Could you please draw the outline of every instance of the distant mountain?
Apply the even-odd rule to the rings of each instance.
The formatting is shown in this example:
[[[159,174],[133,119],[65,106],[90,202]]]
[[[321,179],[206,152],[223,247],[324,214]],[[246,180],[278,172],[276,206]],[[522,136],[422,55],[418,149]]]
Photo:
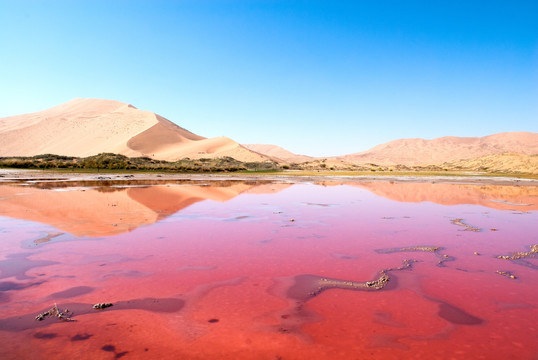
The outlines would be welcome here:
[[[314,160],[315,158],[309,156],[303,155],[298,155],[291,152],[281,147],[276,145],[266,144],[241,144],[248,149],[256,152],[270,157],[274,159],[279,162],[300,163]]]
[[[538,133],[524,132],[507,132],[481,137],[443,137],[430,140],[420,139],[403,139],[391,141],[377,146],[367,151],[341,156],[334,158],[348,163],[357,164],[373,163],[381,165],[421,165],[438,164],[457,161],[510,152],[531,155],[538,154]]]
[[[39,112],[0,119],[0,156],[32,156],[47,153],[83,157],[105,152],[121,154],[131,157],[146,156],[157,159],[172,161],[187,157],[194,159],[229,156],[241,161],[267,161],[267,157],[251,151],[227,137],[205,138],[189,131],[152,112],[140,110],[128,104],[110,100],[92,99],[75,99],[61,105]]]

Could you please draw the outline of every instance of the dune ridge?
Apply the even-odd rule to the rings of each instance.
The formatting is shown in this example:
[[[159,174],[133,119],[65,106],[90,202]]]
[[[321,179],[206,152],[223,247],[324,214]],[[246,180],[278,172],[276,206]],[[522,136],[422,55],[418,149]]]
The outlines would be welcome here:
[[[263,144],[244,144],[249,149],[284,162],[296,163],[313,162],[324,160],[332,164],[351,164],[355,165],[374,164],[386,166],[395,165],[415,166],[426,165],[438,165],[442,164],[472,168],[472,162],[462,163],[457,162],[472,159],[476,159],[490,156],[490,158],[477,161],[476,164],[485,161],[498,170],[510,170],[512,163],[517,162],[522,164],[518,168],[525,168],[525,164],[533,166],[534,160],[526,157],[538,154],[538,133],[523,132],[506,132],[480,137],[467,137],[447,136],[429,140],[417,138],[409,139],[399,139],[375,146],[369,150],[346,155],[326,157],[314,157],[295,154],[277,145]],[[509,160],[509,156],[504,154],[520,154],[518,161],[515,155],[511,155],[512,161],[503,165],[499,159]]]
[[[418,138],[394,140],[374,147],[366,151],[345,155],[322,158],[294,154],[276,145],[260,144],[249,144],[244,146],[259,153],[272,157],[280,162],[301,163],[301,167],[307,169],[325,168],[346,169],[360,168],[366,166],[403,167],[428,166],[433,165],[449,170],[479,170],[493,172],[538,173],[538,134],[530,132],[505,132],[481,137],[461,137],[449,136],[429,140]]]
[[[229,156],[243,162],[267,161],[268,158],[245,148],[231,139],[225,137],[207,138],[197,135],[152,112],[140,110],[129,104],[111,100],[77,98],[65,103],[43,111],[0,119],[0,156],[31,156],[48,153],[62,155],[84,157],[104,152],[122,154],[130,157],[145,156],[161,160],[174,161],[187,157],[194,159]]]
[[[441,166],[452,169],[465,170],[479,170],[493,172],[529,173],[534,174],[538,174],[538,155],[531,155],[516,153],[503,153],[501,154],[497,154],[462,160],[442,164]]]
[[[270,157],[274,159],[278,162],[300,163],[314,160],[315,158],[310,156],[304,155],[295,154],[279,146],[270,144],[241,144],[248,149]]]
[[[400,139],[378,145],[366,151],[342,156],[335,158],[354,164],[374,163],[382,165],[394,165],[398,164],[411,166],[416,165],[422,165],[439,164],[510,152],[531,155],[538,154],[538,133],[524,132],[505,132],[482,137],[461,137],[449,136],[427,140],[418,138],[410,139]]]

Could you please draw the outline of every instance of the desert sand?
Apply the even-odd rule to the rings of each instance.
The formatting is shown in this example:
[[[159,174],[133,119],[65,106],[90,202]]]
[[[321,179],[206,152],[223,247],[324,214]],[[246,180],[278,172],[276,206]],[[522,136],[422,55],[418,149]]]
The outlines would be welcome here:
[[[140,110],[128,104],[110,100],[92,99],[74,99],[64,104],[39,112],[0,119],[0,156],[31,156],[49,153],[53,154],[83,157],[105,152],[121,154],[131,157],[146,156],[161,160],[173,161],[187,157],[193,159],[229,156],[244,162],[269,160],[265,156],[252,152],[229,138],[219,137],[208,139],[193,133],[152,112]]]
[[[477,158],[467,159],[444,164],[447,168],[466,170],[478,170],[499,172],[520,173],[527,173],[538,174],[538,155],[531,155],[515,153],[505,153],[499,154],[489,155]]]
[[[425,165],[438,164],[510,152],[531,155],[538,154],[538,133],[524,132],[505,132],[482,137],[443,137],[430,140],[420,139],[400,139],[376,146],[369,150],[336,158],[355,164],[373,163],[381,165]]]
[[[295,154],[281,147],[276,145],[266,144],[241,144],[248,149],[270,157],[280,162],[296,163],[300,163],[314,160],[314,158],[306,155],[301,155]]]

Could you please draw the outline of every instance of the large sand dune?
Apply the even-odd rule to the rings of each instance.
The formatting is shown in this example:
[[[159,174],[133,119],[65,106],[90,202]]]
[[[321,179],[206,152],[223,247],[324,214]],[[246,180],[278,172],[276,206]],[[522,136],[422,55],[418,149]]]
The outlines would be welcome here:
[[[154,113],[137,109],[131,105],[115,101],[95,99],[74,99],[64,104],[39,112],[0,119],[0,156],[31,156],[48,153],[63,155],[85,157],[104,152],[123,154],[131,157],[148,156],[157,159],[173,161],[183,158],[211,158],[229,156],[241,161],[264,161],[268,159],[243,147],[229,138],[221,137],[207,139],[180,127],[166,119]]]

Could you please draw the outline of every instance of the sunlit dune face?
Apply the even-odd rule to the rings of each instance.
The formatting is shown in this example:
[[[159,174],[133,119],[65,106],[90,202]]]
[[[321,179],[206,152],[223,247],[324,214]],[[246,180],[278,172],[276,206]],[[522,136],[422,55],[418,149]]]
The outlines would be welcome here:
[[[188,157],[192,159],[203,158],[213,158],[229,156],[244,162],[267,161],[267,157],[246,149],[230,138],[223,137],[207,138],[195,134],[152,112],[140,110],[128,104],[110,100],[96,99],[74,99],[68,102],[49,109],[34,113],[14,116],[0,119],[0,141],[3,145],[0,149],[0,156],[33,156],[43,154],[55,154],[82,157],[92,156],[101,153],[114,153],[132,157],[148,157],[160,160],[174,161]]]

